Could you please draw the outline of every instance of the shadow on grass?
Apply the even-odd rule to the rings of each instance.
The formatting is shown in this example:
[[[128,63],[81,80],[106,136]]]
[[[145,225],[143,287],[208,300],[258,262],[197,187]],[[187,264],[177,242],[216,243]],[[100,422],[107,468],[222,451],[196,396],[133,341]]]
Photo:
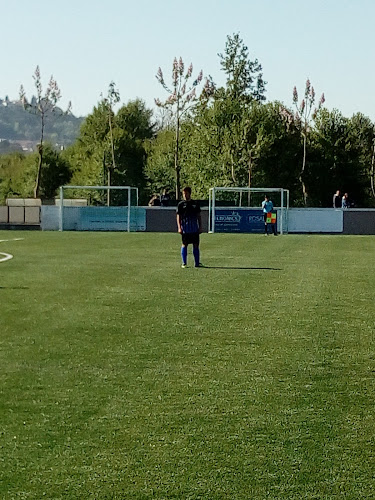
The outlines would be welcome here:
[[[203,269],[217,269],[236,270],[258,270],[277,271],[282,271],[282,269],[280,268],[266,267],[246,267],[226,266],[209,266],[205,265]]]

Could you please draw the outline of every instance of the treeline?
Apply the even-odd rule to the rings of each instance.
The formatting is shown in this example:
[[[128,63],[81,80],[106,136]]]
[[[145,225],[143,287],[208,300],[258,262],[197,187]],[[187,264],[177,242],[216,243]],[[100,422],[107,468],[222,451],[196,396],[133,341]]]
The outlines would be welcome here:
[[[176,186],[187,184],[193,187],[195,198],[207,198],[210,186],[282,187],[290,189],[292,206],[331,206],[333,193],[338,189],[349,194],[356,206],[366,207],[375,205],[374,179],[374,123],[361,112],[349,118],[343,116],[339,110],[327,111],[322,98],[316,103],[315,92],[310,82],[306,82],[301,100],[296,89],[291,89],[291,107],[277,102],[265,102],[267,84],[263,79],[261,66],[258,61],[249,59],[248,49],[238,35],[228,36],[224,53],[219,55],[222,68],[226,75],[226,86],[218,88],[211,78],[204,80],[201,73],[194,79],[191,65],[186,67],[181,59],[173,62],[171,83],[169,87],[160,68],[157,77],[162,86],[159,90],[168,92],[166,101],[156,100],[161,112],[158,117],[140,100],[131,101],[114,111],[111,99],[103,98],[81,125],[78,137],[72,145],[63,151],[56,151],[50,146],[45,148],[39,193],[42,198],[54,197],[60,184],[89,185],[130,185],[140,188],[140,202],[145,204],[153,193],[160,193],[164,187],[175,193]],[[8,196],[32,196],[37,164],[37,154],[26,155],[13,153],[0,156],[0,203]]]
[[[0,100],[0,139],[4,141],[3,148],[8,147],[13,150],[16,146],[11,145],[18,141],[22,142],[26,141],[35,144],[40,140],[39,123],[37,116],[29,113],[25,113],[24,107],[20,101],[12,102],[8,99]],[[50,116],[47,122],[46,133],[46,139],[54,144],[65,146],[73,144],[79,134],[80,127],[84,119],[76,117],[72,114],[66,115],[60,115],[57,120],[55,116]],[[0,153],[1,151],[1,142],[0,144]]]

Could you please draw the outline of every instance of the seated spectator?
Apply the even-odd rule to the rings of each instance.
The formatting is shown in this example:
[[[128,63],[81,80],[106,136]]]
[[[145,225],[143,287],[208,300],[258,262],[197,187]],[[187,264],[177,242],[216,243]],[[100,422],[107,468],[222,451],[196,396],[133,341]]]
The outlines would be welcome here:
[[[159,195],[155,194],[154,194],[150,200],[148,204],[148,206],[160,206],[160,202]]]

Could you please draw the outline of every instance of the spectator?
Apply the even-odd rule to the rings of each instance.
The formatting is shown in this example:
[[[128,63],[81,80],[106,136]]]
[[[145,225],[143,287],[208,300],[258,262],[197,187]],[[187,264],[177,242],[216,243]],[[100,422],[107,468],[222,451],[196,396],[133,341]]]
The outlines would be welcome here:
[[[167,188],[165,188],[162,193],[160,197],[160,202],[161,206],[165,207],[169,206],[170,196]]]
[[[342,209],[346,209],[350,208],[351,205],[350,202],[348,195],[346,192],[342,198]]]
[[[333,196],[333,208],[342,208],[342,202],[339,189],[337,190],[335,194]]]
[[[154,194],[150,200],[148,204],[148,206],[160,206],[160,200],[159,195],[155,194]]]

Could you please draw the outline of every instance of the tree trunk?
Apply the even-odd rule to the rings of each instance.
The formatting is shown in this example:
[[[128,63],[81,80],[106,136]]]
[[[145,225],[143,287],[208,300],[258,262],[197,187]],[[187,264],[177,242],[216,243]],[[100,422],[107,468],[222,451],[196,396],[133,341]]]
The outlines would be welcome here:
[[[306,133],[302,133],[303,139],[303,160],[302,167],[299,178],[302,188],[303,199],[305,208],[307,205],[307,201],[308,195],[305,182],[304,181],[304,177],[306,162]]]
[[[38,162],[38,168],[37,173],[34,190],[34,199],[38,198],[39,197],[40,187],[40,181],[42,165],[43,157],[43,147],[41,143],[39,146],[38,144],[38,155],[39,153]]]
[[[235,166],[233,158],[233,153],[230,154],[231,162],[231,174],[234,185],[238,184],[237,183],[235,173]]]
[[[38,160],[38,168],[37,173],[34,190],[34,197],[35,199],[39,197],[40,189],[40,182],[42,166],[43,158],[43,151],[44,129],[44,125],[45,127],[44,118],[44,114],[42,110],[41,115],[41,138],[40,143],[38,146],[39,159]]]
[[[371,164],[370,176],[371,188],[372,194],[374,198],[375,196],[375,188],[374,184],[375,168],[375,138],[374,136],[373,143],[373,148]]]
[[[177,116],[176,133],[176,137],[175,158],[175,168],[176,190],[176,200],[179,200],[181,196],[180,173],[179,158],[179,139],[180,125],[180,121],[179,116]]]
[[[110,191],[109,187],[111,186],[111,171],[110,167],[108,167],[107,174],[107,187],[108,185],[107,194],[107,205],[109,208],[110,204]]]
[[[252,155],[250,150],[250,153],[248,165],[248,187],[249,189],[251,188],[252,174]],[[248,206],[250,206],[250,201],[251,195],[250,190],[248,193]]]

